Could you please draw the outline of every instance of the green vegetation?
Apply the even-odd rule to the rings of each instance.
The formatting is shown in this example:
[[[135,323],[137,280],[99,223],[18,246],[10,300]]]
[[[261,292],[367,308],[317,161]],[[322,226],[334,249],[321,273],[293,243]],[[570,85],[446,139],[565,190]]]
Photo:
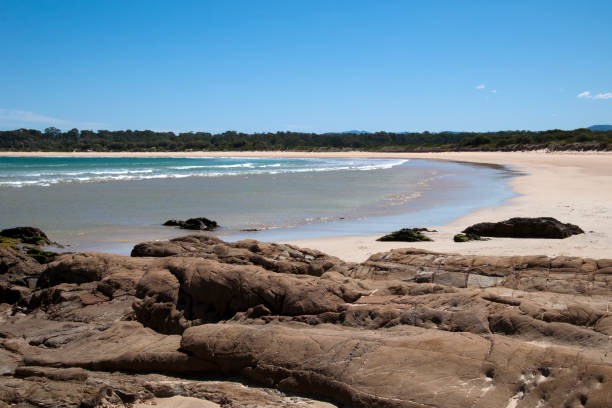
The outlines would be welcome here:
[[[42,264],[49,263],[56,259],[57,253],[49,251],[44,251],[37,247],[27,248],[26,255],[27,255],[33,258]]]
[[[233,131],[216,134],[201,132],[182,133],[126,130],[116,131],[101,130],[95,131],[74,129],[64,132],[56,128],[47,128],[44,132],[30,129],[20,129],[0,132],[0,151],[97,151],[101,152],[126,151],[245,151],[253,150],[320,151],[357,150],[395,152],[418,151],[471,151],[476,150],[489,151],[496,150],[509,151],[547,149],[552,150],[612,150],[612,130],[594,131],[588,129],[539,131],[509,131],[478,133],[465,132],[417,133],[395,133],[387,132],[365,133],[327,133],[323,134],[288,132],[246,134]]]
[[[20,249],[19,248],[17,244],[21,242],[17,239],[6,237],[0,235],[0,245],[10,247],[16,250]]]

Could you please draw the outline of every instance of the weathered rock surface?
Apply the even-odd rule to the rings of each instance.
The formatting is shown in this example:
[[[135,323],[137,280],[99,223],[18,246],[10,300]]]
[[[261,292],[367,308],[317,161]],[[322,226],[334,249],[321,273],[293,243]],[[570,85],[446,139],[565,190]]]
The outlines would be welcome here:
[[[346,302],[358,299],[361,293],[348,286],[306,275],[294,275],[271,272],[259,267],[247,265],[230,265],[199,258],[163,258],[152,263],[153,267],[145,273],[138,283],[137,294],[142,300],[134,303],[134,310],[139,321],[163,333],[180,333],[190,325],[217,321],[230,318],[239,312],[245,312],[249,309],[261,305],[269,314],[286,315],[310,315],[341,310]]]
[[[4,281],[19,284],[23,286],[28,286],[28,279],[36,279],[45,268],[32,258],[8,246],[0,245],[0,281]]]
[[[268,406],[329,407],[318,398],[345,407],[551,407],[566,406],[609,407],[612,400],[612,314],[608,308],[612,297],[612,260],[571,257],[481,257],[403,249],[376,254],[362,264],[347,263],[316,251],[249,240],[231,243],[204,236],[191,236],[164,242],[137,244],[131,257],[97,253],[65,254],[47,265],[29,262],[9,250],[0,252],[0,261],[13,275],[34,276],[39,280],[28,287],[13,279],[0,281],[0,293],[7,303],[0,305],[0,405],[45,406],[122,406],[143,404],[238,407]]]
[[[336,257],[327,255],[319,251],[295,247],[291,245],[260,242],[253,240],[244,240],[231,243],[224,242],[217,238],[201,235],[193,235],[178,238],[167,241],[155,241],[142,243],[135,246],[131,253],[131,257],[165,257],[169,256],[192,257],[198,257],[236,265],[256,265],[275,272],[295,274],[305,274],[319,276],[336,265],[345,263]]]
[[[560,239],[569,237],[573,235],[585,233],[582,229],[574,224],[562,223],[554,218],[549,217],[529,218],[516,217],[505,221],[493,223],[487,222],[475,224],[465,229],[463,233],[468,234],[472,234],[480,236],[491,237],[528,238],[545,238]]]
[[[535,406],[542,402],[550,406],[576,403],[586,396],[597,406],[608,402],[610,388],[596,385],[609,380],[612,370],[609,357],[606,363],[594,356],[590,358],[576,350],[537,346],[494,335],[486,337],[471,334],[442,332],[412,327],[376,331],[348,329],[329,326],[310,328],[295,326],[225,324],[192,327],[183,334],[181,347],[206,361],[214,361],[223,373],[239,373],[254,380],[290,392],[299,392],[331,398],[344,406],[359,407],[460,407],[471,406],[478,407],[507,406],[514,399],[520,402],[519,406]]]
[[[612,298],[612,259],[595,259],[561,256],[557,257],[537,256],[490,256],[446,254],[407,248],[409,249],[395,249],[388,252],[374,254],[362,264],[339,264],[331,270],[355,279],[382,280],[397,279],[410,282],[429,282],[448,286],[481,288],[498,286],[525,291],[538,291]]]

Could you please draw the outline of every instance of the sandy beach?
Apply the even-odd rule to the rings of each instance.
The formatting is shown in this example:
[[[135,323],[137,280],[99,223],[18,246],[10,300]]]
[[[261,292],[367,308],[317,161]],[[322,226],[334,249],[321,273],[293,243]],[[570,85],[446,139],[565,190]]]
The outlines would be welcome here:
[[[464,152],[430,153],[315,152],[267,152],[134,152],[108,153],[86,152],[73,153],[57,152],[1,152],[3,156],[137,157],[287,157],[392,158],[427,159],[504,165],[522,174],[510,180],[510,184],[517,196],[509,200],[502,206],[482,209],[457,219],[446,225],[422,225],[439,231],[430,234],[434,242],[409,243],[377,242],[378,236],[348,236],[288,241],[293,244],[320,250],[348,261],[362,262],[374,253],[401,247],[413,247],[442,252],[455,252],[463,254],[500,255],[532,255],[539,254],[551,256],[580,256],[598,258],[612,258],[612,153],[574,152],[549,153],[545,152]],[[460,243],[453,242],[452,237],[466,227],[478,222],[502,220],[517,216],[529,217],[548,216],[579,225],[587,233],[561,240],[537,239],[510,239],[498,238],[487,241]]]
[[[439,231],[429,234],[435,242],[405,243],[376,242],[376,236],[358,236],[292,241],[293,244],[317,249],[349,261],[361,262],[374,253],[402,247],[413,247],[442,252],[454,252],[464,254],[497,255],[519,255],[578,256],[598,258],[612,258],[612,154],[519,152],[513,153],[483,152],[467,153],[442,153],[379,155],[386,157],[400,157],[500,164],[521,172],[523,174],[512,179],[509,184],[518,195],[499,207],[487,208],[469,214],[443,226],[427,226]],[[548,216],[578,225],[587,233],[560,240],[546,239],[519,239],[497,238],[487,241],[476,241],[464,243],[454,243],[451,237],[468,226],[480,222],[489,221],[493,222],[519,216],[524,217]]]

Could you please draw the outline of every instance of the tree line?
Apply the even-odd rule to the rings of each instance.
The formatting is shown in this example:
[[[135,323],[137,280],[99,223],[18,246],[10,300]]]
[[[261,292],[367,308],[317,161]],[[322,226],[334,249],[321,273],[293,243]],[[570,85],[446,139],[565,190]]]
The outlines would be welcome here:
[[[80,151],[110,152],[127,151],[328,151],[351,150],[399,152],[418,151],[453,151],[476,150],[488,151],[497,150],[505,151],[546,149],[553,150],[612,150],[612,131],[593,131],[588,129],[531,131],[409,133],[379,132],[369,133],[351,132],[317,134],[313,133],[289,132],[246,133],[231,131],[215,134],[204,132],[188,132],[176,134],[172,132],[157,132],[149,130],[120,130],[116,131],[102,130],[95,131],[72,129],[64,132],[52,126],[44,130],[24,129],[0,131],[0,151],[59,151],[63,152]]]

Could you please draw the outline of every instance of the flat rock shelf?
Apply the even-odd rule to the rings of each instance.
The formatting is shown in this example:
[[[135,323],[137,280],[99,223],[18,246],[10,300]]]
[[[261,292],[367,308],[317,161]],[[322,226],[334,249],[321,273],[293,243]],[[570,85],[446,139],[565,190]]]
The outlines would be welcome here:
[[[0,404],[84,406],[172,403],[164,398],[193,398],[207,404],[239,406],[460,407],[585,405],[591,407],[609,407],[612,378],[612,314],[608,309],[612,293],[612,260],[571,257],[521,256],[509,257],[465,256],[410,249],[398,249],[373,255],[364,263],[350,263],[315,250],[249,240],[228,243],[212,237],[196,235],[165,241],[145,242],[134,247],[131,257],[98,253],[66,253],[44,266],[8,247],[0,247],[2,304],[0,318]]]

